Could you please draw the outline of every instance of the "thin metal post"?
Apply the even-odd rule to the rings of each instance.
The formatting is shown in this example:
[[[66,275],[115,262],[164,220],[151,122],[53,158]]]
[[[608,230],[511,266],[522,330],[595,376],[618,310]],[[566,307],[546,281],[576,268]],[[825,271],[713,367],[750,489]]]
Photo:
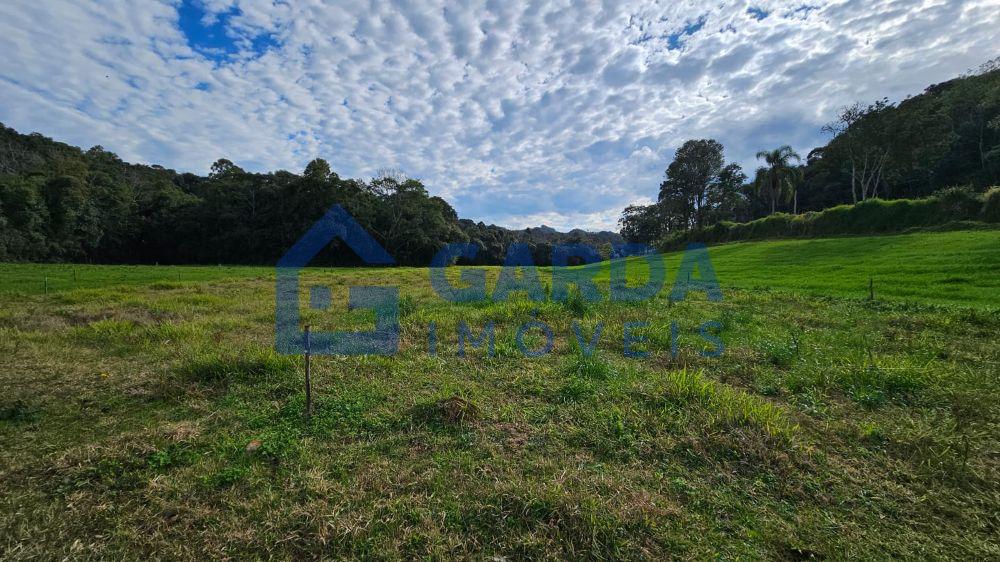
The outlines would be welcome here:
[[[305,329],[305,386],[305,395],[306,399],[305,412],[306,417],[311,417],[313,410],[312,406],[311,385],[311,360],[310,337],[310,326],[306,324]]]

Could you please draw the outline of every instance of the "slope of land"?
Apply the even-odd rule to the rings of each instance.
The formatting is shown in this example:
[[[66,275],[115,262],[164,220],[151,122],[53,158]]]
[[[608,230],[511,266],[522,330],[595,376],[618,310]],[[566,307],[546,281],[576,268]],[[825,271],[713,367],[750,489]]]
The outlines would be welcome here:
[[[709,246],[709,255],[722,288],[795,290],[805,295],[868,298],[870,278],[878,298],[926,303],[994,307],[1000,304],[1000,230],[983,230],[798,240],[760,241]],[[0,294],[25,295],[89,288],[135,287],[158,283],[179,284],[230,279],[273,279],[274,268],[231,266],[100,266],[76,264],[9,264],[0,264]],[[668,285],[674,283],[683,252],[665,253]],[[605,262],[597,280],[607,285],[608,271]],[[487,268],[491,281],[496,279],[496,268]],[[542,277],[549,275],[543,267]]]
[[[315,329],[361,329],[371,317],[346,308],[348,286],[385,284],[401,287],[401,347],[394,357],[315,357],[313,364],[315,414],[304,418],[301,360],[273,354],[274,273],[266,268],[75,267],[20,265],[1,266],[0,317],[0,558],[143,557],[594,558],[812,558],[990,559],[999,557],[1000,423],[996,233],[957,233],[738,244],[711,249],[726,299],[710,303],[699,293],[673,304],[664,293],[645,304],[523,301],[449,304],[434,295],[425,269],[314,269],[303,273],[303,286],[332,286],[332,310],[303,313]],[[518,327],[536,318],[554,333],[552,353],[527,359],[517,346]],[[464,358],[456,350],[461,321],[476,335],[493,321],[496,353],[467,344]],[[628,345],[648,357],[624,357],[626,325],[647,341]],[[575,331],[588,343],[598,325],[603,326],[594,357],[582,354]],[[537,329],[524,340],[531,350],[545,348]],[[876,276],[876,302],[866,302],[868,274]],[[707,333],[722,340],[723,352],[698,330],[714,320]],[[436,323],[436,353],[428,349],[430,322]],[[671,273],[680,258],[668,255]]]
[[[768,241],[730,244],[711,247],[709,252],[721,285],[727,287],[788,289],[808,294],[863,298],[868,296],[869,278],[873,281],[877,298],[931,303],[1000,306],[1000,230],[988,230],[823,239]],[[676,262],[678,254],[673,252],[669,257]]]

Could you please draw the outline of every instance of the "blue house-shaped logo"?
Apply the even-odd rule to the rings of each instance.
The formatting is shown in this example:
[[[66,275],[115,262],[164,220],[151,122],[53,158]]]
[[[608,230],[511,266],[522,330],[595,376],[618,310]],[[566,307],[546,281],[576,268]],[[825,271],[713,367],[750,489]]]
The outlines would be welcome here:
[[[391,265],[396,261],[339,205],[334,205],[278,262],[276,274],[276,299],[275,348],[281,354],[303,354],[307,345],[311,354],[326,355],[391,355],[397,352],[399,342],[398,287],[359,286],[349,288],[349,307],[354,308],[367,308],[375,311],[375,330],[366,332],[349,332],[343,331],[311,332],[307,344],[305,331],[300,327],[299,273],[332,241],[339,238],[368,265]],[[310,309],[327,309],[331,304],[331,288],[323,286],[310,287]]]

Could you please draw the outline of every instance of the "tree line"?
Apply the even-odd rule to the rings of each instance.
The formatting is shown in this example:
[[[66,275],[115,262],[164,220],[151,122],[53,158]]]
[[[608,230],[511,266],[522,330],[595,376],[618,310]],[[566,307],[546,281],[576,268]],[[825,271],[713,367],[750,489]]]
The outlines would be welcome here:
[[[723,221],[745,222],[777,213],[818,211],[842,204],[854,204],[870,199],[911,199],[925,197],[957,185],[978,193],[1000,182],[1000,59],[994,59],[972,73],[928,88],[921,94],[894,104],[885,99],[843,107],[833,121],[822,128],[831,138],[826,145],[812,150],[804,158],[787,145],[768,149],[756,154],[760,166],[750,179],[737,163],[725,164],[723,146],[713,139],[688,140],[678,149],[666,172],[655,204],[626,206],[620,219],[621,235],[633,242],[653,243],[691,229],[701,229]]]
[[[23,135],[0,124],[0,261],[195,264],[274,264],[334,203],[342,206],[401,264],[426,265],[445,243],[464,242],[481,246],[476,263],[501,264],[510,245],[516,242],[528,244],[540,265],[548,262],[553,244],[584,243],[599,246],[622,241],[616,233],[559,232],[543,227],[518,231],[461,219],[444,199],[430,195],[422,183],[394,170],[382,170],[369,180],[341,178],[324,159],[313,159],[300,174],[286,171],[252,173],[223,158],[214,163],[208,176],[177,172],[158,166],[131,164],[99,146],[84,151],[37,134]],[[335,241],[313,262],[318,265],[357,265],[357,256]]]

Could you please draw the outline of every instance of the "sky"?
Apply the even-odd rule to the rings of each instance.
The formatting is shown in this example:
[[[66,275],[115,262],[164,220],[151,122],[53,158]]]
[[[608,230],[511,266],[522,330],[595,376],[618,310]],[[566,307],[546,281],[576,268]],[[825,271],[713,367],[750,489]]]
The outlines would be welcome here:
[[[388,167],[422,180],[430,192],[449,200],[461,217],[518,228],[543,224],[558,228],[613,229],[625,205],[651,202],[677,147],[689,138],[714,138],[726,145],[726,159],[740,163],[751,176],[757,151],[788,143],[804,155],[827,140],[820,128],[844,105],[887,97],[896,102],[928,86],[958,76],[999,55],[1000,0],[683,1],[583,0],[579,1],[453,0],[342,1],[202,0],[165,1],[3,0],[0,15],[0,121],[22,132],[36,132],[85,148],[99,144],[126,160],[204,174],[217,158],[228,158],[248,171],[300,170],[315,157],[325,158],[342,177],[366,178]]]

